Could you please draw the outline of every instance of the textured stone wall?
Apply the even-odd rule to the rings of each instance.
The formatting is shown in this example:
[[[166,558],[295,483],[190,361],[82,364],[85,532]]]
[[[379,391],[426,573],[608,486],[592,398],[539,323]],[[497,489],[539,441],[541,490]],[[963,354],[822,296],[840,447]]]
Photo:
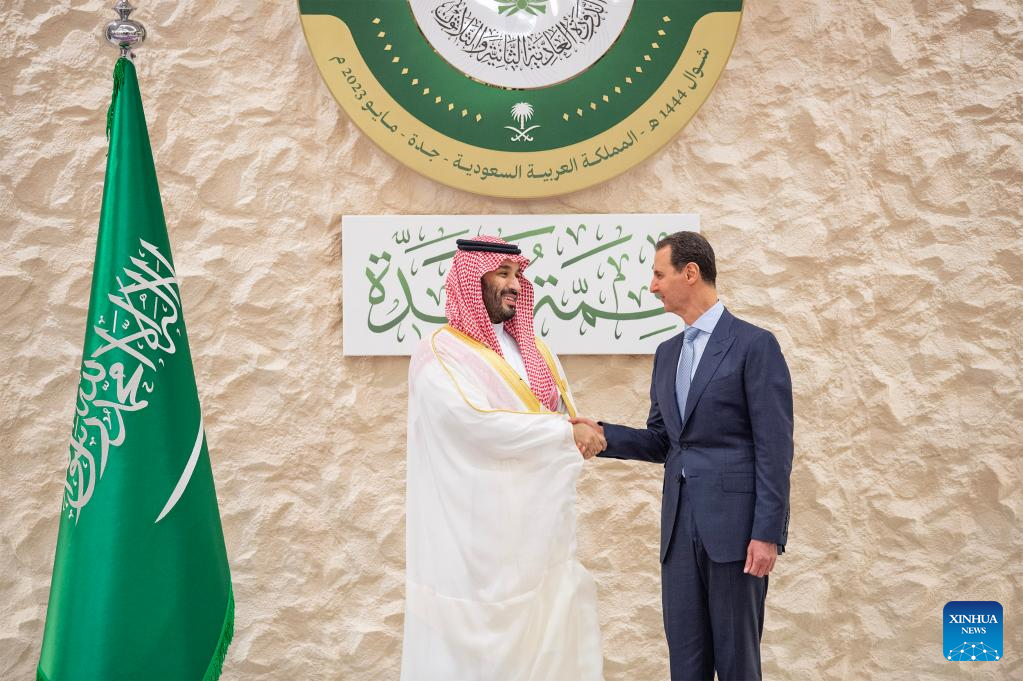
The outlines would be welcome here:
[[[721,297],[735,313],[778,334],[794,377],[797,445],[793,475],[790,549],[771,578],[764,649],[768,679],[1023,679],[1023,545],[1021,347],[1023,340],[1021,5],[1015,0],[830,0],[749,2],[733,60],[703,111],[663,153],[601,187],[554,200],[519,202],[486,199],[440,186],[401,167],[357,131],[323,86],[304,45],[295,3],[143,0],[138,15],[151,32],[137,62],[187,317],[237,597],[237,632],[224,679],[397,679],[402,621],[405,359],[342,357],[339,215],[361,213],[452,213],[697,211],[719,256]],[[104,119],[115,52],[97,42],[111,2],[6,0],[0,30],[0,355],[4,360],[0,413],[0,679],[31,679],[41,643],[105,162]],[[607,681],[649,681],[668,676],[660,622],[657,550],[660,471],[654,466],[602,461],[588,464],[580,486],[580,554],[598,581]],[[565,366],[585,412],[638,424],[646,415],[649,357],[567,357]],[[953,664],[941,659],[941,608],[952,599],[996,599],[1006,607],[1006,658],[999,663]]]

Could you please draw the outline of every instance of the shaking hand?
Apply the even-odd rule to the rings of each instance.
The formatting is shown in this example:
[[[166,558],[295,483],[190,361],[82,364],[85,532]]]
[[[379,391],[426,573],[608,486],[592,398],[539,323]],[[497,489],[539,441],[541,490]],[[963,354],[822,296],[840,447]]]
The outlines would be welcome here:
[[[603,429],[597,424],[591,420],[579,418],[573,418],[569,420],[573,427],[573,433],[575,440],[577,446],[584,459],[589,459],[606,449],[607,444],[603,434]]]
[[[592,419],[586,417],[579,416],[568,419],[573,425],[580,424],[585,424],[597,432],[602,438],[604,435],[604,430],[602,426]]]

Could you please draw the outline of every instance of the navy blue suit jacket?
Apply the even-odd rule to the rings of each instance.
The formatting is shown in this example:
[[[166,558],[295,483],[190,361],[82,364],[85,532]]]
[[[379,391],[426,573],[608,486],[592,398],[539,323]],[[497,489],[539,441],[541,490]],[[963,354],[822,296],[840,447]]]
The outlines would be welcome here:
[[[777,340],[770,332],[736,318],[725,309],[709,339],[691,384],[684,415],[679,413],[675,392],[676,370],[684,338],[681,333],[661,344],[656,350],[650,391],[651,403],[646,429],[603,423],[608,448],[599,456],[664,463],[665,467],[661,531],[661,561],[665,560],[674,533],[683,468],[697,530],[710,558],[718,563],[745,560],[750,538],[778,544],[780,553],[787,541],[790,475],[793,453],[792,381]]]

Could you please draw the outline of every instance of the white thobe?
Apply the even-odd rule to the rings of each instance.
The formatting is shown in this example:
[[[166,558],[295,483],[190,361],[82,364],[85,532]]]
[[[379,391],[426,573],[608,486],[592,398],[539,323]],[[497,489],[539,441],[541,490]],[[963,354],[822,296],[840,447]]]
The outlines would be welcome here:
[[[504,358],[528,386],[529,379],[521,352],[517,342],[513,336],[507,331],[503,323],[499,324],[494,324],[495,333],[503,354]],[[564,412],[565,408],[563,400],[559,397],[557,408],[558,412]]]
[[[406,604],[401,681],[599,681],[603,678],[595,583],[576,557],[575,486],[583,463],[565,415],[543,409],[512,366],[495,353],[445,327],[421,344],[412,357],[409,373],[408,449],[406,505]],[[554,357],[551,366],[560,380],[564,373]],[[571,405],[571,394],[561,395]]]

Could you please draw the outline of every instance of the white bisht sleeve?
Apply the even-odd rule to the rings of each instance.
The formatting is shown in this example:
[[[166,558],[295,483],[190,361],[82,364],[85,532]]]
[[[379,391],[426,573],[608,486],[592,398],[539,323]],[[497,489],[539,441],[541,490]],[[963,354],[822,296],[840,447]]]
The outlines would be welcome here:
[[[555,412],[530,413],[497,383],[499,376],[467,376],[464,364],[435,359],[418,366],[418,375],[410,379],[410,402],[415,401],[416,415],[424,420],[423,430],[442,431],[469,454],[493,459],[548,460],[556,453],[580,455],[575,445],[572,427],[563,414]]]
[[[467,386],[461,383],[457,386],[445,376],[437,376],[430,383],[434,389],[423,404],[424,412],[431,413],[437,426],[450,432],[458,431],[463,442],[476,454],[503,459],[549,459],[555,451],[568,449],[580,456],[575,447],[572,427],[563,414],[553,412],[539,413],[519,412],[511,410],[492,409],[487,405],[480,409],[477,405],[486,404],[478,390],[463,399],[457,388],[468,393]],[[435,365],[426,370],[431,373],[437,369]]]

